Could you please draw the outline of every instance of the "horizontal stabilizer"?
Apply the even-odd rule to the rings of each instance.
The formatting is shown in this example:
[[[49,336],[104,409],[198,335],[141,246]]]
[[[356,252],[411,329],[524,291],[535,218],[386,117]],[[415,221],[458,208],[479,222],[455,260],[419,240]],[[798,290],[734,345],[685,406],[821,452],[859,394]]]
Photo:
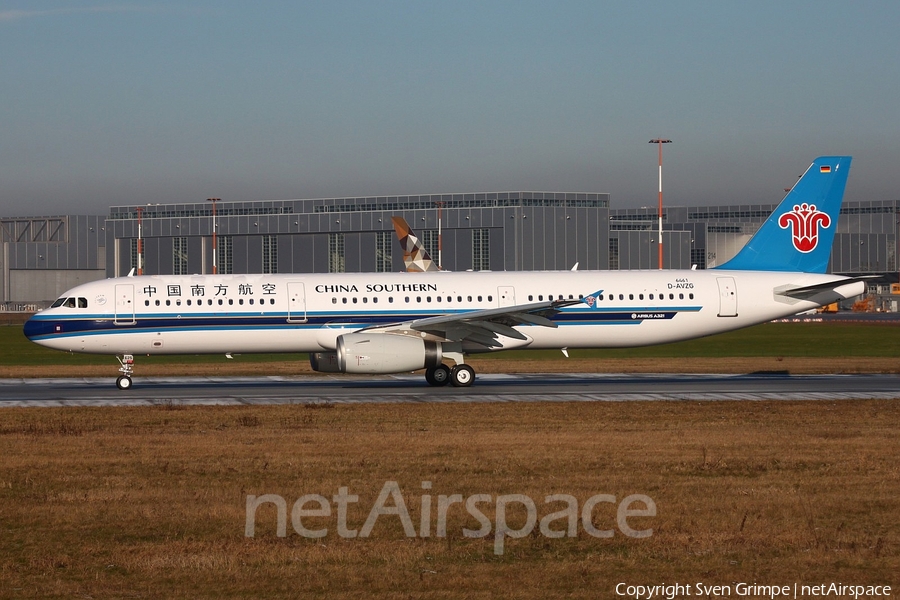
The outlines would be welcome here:
[[[856,283],[861,283],[879,276],[873,275],[849,278],[807,286],[786,289],[776,292],[780,295],[803,300],[811,298],[823,292],[832,291],[838,291],[844,297],[851,297],[865,292],[865,286],[859,292],[846,295],[842,292],[851,290],[841,289]],[[854,290],[859,288],[859,286],[854,286]]]

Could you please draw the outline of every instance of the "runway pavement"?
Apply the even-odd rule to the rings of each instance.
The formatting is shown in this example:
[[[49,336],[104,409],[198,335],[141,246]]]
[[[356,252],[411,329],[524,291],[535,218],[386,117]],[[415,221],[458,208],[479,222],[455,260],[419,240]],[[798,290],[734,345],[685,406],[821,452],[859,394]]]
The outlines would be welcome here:
[[[887,399],[900,398],[900,375],[792,375],[781,373],[743,375],[649,374],[560,374],[480,375],[471,388],[429,387],[421,375],[296,377],[205,377],[189,378],[137,377],[132,390],[117,390],[113,378],[49,379],[18,379],[0,380],[0,407],[83,406],[204,405],[421,402],[612,401],[812,400]]]

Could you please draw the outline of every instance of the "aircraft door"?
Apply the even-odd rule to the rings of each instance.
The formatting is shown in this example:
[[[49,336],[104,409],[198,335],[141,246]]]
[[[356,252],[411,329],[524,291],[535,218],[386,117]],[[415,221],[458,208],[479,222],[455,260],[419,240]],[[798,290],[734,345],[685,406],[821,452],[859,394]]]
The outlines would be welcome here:
[[[719,294],[719,298],[720,302],[718,316],[721,317],[734,317],[738,316],[737,309],[736,285],[733,277],[718,277],[717,279]]]
[[[498,286],[499,307],[513,306],[516,305],[514,287],[512,286]]]
[[[115,284],[115,309],[114,324],[119,325],[131,325],[135,324],[134,294],[134,288],[133,284]]]
[[[305,291],[305,284],[302,282],[288,282],[287,286],[288,290],[288,322],[295,323],[303,323],[307,322]]]

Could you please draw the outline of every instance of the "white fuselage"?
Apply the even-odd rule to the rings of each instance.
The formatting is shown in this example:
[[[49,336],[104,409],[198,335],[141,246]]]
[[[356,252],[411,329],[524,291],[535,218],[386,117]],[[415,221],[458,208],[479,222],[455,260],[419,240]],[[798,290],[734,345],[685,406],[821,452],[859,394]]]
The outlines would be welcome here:
[[[26,324],[25,335],[41,345],[65,351],[106,354],[159,354],[313,352],[334,350],[337,337],[372,325],[404,322],[425,317],[531,303],[552,299],[577,299],[601,292],[591,307],[585,302],[564,308],[553,318],[558,328],[526,325],[516,327],[528,340],[509,340],[503,347],[552,348],[593,348],[638,346],[673,342],[741,328],[813,308],[825,302],[793,299],[777,294],[777,290],[842,280],[839,276],[805,273],[738,271],[665,271],[474,272],[146,276],[109,279],[80,285],[65,294],[76,300],[38,313]],[[863,283],[848,285],[841,297],[862,293]]]

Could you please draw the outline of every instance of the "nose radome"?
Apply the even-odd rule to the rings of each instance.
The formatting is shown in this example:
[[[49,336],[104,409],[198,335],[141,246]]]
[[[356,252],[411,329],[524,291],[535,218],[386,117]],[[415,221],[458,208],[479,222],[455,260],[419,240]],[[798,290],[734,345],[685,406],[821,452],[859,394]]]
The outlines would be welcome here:
[[[47,334],[54,332],[54,322],[49,321],[32,317],[26,321],[23,327],[23,333],[29,340],[36,341],[35,339]]]

